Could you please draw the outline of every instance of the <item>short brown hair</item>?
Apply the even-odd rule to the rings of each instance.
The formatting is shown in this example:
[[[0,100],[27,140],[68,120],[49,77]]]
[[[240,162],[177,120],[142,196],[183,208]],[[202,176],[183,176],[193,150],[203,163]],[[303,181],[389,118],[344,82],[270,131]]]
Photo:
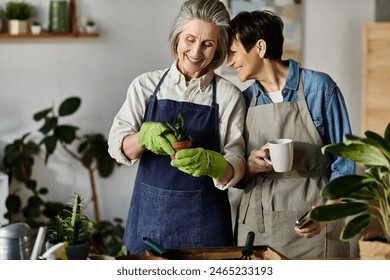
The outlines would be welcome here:
[[[283,52],[283,45],[284,41],[283,32],[284,25],[282,19],[271,11],[263,10],[264,11],[242,12],[235,16],[230,23],[230,27],[229,38],[231,42],[235,39],[238,39],[248,53],[253,48],[258,40],[262,39],[266,42],[267,46],[265,58],[276,59],[281,59]]]

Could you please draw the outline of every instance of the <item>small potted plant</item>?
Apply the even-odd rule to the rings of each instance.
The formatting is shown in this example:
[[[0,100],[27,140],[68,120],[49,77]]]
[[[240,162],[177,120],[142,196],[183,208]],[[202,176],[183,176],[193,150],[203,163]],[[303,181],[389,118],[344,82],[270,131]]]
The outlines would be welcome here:
[[[28,27],[27,20],[32,17],[33,11],[33,7],[28,3],[24,2],[15,2],[11,1],[5,4],[4,17],[8,20],[8,28],[9,34],[14,35],[22,34],[27,33],[27,25]]]
[[[86,23],[85,29],[86,33],[91,34],[91,33],[95,33],[96,31],[96,25],[94,20],[90,19],[88,19]]]
[[[176,152],[181,151],[179,150],[190,148],[192,145],[192,137],[185,130],[184,123],[184,119],[181,113],[179,113],[176,118],[173,124],[169,123],[170,122],[165,122],[165,124],[168,129],[165,133],[169,133],[173,135],[174,136],[176,140],[175,142],[171,142],[171,145],[175,151]],[[170,158],[174,159],[174,155]]]
[[[33,21],[31,25],[31,33],[35,35],[37,35],[41,33],[42,29],[42,28],[41,24],[37,21]]]
[[[57,215],[48,225],[48,231],[46,239],[47,241],[46,245],[47,249],[56,244],[63,242],[66,244],[66,252],[68,259],[87,259],[89,252],[89,240],[92,236],[92,232],[95,227],[95,223],[93,221],[89,220],[87,216],[81,214],[81,198],[79,194],[75,192],[74,196],[74,200],[71,205],[70,203],[71,209],[63,209],[63,215]]]
[[[359,241],[360,257],[366,259],[380,258],[386,259],[390,259],[390,122],[384,133],[383,137],[376,133],[371,131],[364,132],[365,137],[359,137],[351,135],[346,135],[344,143],[332,144],[323,147],[323,152],[327,152],[364,165],[365,171],[363,175],[358,174],[342,176],[331,181],[325,186],[321,192],[322,196],[327,199],[341,199],[342,203],[338,204],[319,206],[310,211],[309,218],[319,221],[332,221],[349,217],[353,218],[346,225],[343,230],[340,237],[341,240],[349,240],[361,234],[364,230],[368,230],[366,234],[371,236],[370,241],[366,241],[363,235]],[[381,229],[379,233],[369,231],[368,227],[373,221],[377,221]],[[377,252],[386,252],[387,247],[387,255],[379,256]]]

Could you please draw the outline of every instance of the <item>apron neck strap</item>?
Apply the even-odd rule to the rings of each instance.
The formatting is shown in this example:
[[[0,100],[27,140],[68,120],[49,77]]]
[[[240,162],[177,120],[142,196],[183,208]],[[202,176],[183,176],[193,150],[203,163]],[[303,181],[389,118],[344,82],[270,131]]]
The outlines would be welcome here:
[[[156,96],[158,91],[159,91],[160,87],[167,75],[170,69],[169,67],[166,72],[163,75],[156,87],[153,93],[154,96]]]

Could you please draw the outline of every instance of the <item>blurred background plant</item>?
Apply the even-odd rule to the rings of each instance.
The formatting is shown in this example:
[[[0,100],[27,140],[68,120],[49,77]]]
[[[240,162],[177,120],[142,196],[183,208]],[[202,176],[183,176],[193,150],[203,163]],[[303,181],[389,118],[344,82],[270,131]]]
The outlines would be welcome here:
[[[92,247],[100,253],[122,247],[123,220],[118,218],[113,221],[101,221],[100,214],[99,200],[96,183],[96,173],[103,178],[109,177],[114,171],[115,167],[119,165],[109,156],[107,141],[104,135],[100,133],[94,133],[82,135],[77,134],[79,128],[74,125],[61,123],[62,118],[74,114],[79,108],[82,100],[78,97],[69,97],[62,102],[57,111],[54,106],[39,111],[32,116],[36,122],[43,121],[43,125],[37,130],[41,136],[37,141],[30,132],[26,133],[9,144],[5,146],[3,159],[4,171],[8,176],[10,187],[14,179],[29,190],[26,205],[22,205],[23,191],[18,188],[10,192],[6,200],[7,213],[3,215],[11,223],[22,221],[27,223],[31,228],[36,229],[40,226],[46,225],[48,220],[52,220],[57,215],[66,207],[66,203],[60,202],[47,201],[44,196],[48,194],[48,188],[44,186],[39,186],[38,182],[32,176],[36,157],[44,154],[45,166],[58,147],[62,148],[70,157],[80,162],[86,168],[89,178],[96,226],[91,243]]]

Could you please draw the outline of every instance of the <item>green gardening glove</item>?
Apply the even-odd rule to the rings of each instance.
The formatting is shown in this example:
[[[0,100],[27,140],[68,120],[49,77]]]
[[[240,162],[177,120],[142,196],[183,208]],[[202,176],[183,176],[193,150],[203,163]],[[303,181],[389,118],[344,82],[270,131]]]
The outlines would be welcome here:
[[[228,164],[222,155],[214,151],[208,150],[201,148],[193,148],[189,149],[182,150],[176,153],[175,157],[176,159],[171,161],[171,165],[178,168],[178,169],[195,177],[198,177],[202,175],[207,175],[215,179],[219,179],[224,173]]]
[[[166,132],[168,129],[162,123],[156,122],[144,122],[141,127],[139,134],[139,142],[141,147],[149,150],[156,154],[163,155],[173,155],[176,153],[171,146],[170,142],[173,142],[177,139],[171,134]]]

